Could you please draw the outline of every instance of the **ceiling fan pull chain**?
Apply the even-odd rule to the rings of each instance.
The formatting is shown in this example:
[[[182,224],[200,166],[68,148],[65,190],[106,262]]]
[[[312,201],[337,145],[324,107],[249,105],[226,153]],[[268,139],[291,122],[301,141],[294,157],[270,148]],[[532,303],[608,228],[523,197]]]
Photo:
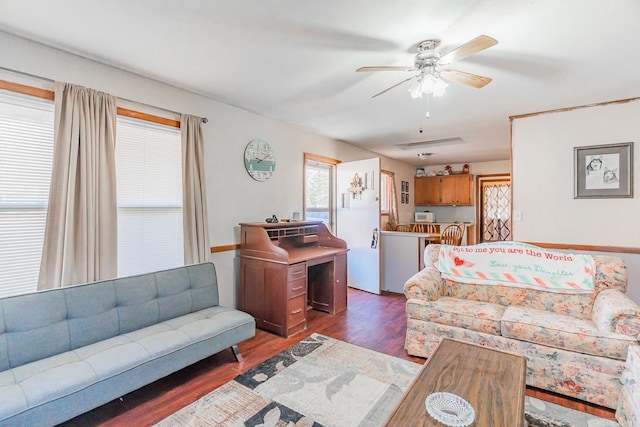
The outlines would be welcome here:
[[[426,108],[426,112],[425,116],[427,120],[428,119],[430,118],[429,107],[429,93],[427,93],[426,95],[427,103]]]
[[[424,117],[421,113],[420,118],[420,126],[419,133],[422,134],[423,132],[423,117]],[[421,95],[420,100],[421,112],[422,110],[423,104],[422,97]]]
[[[423,96],[420,96],[420,105],[425,107],[425,113],[424,115],[420,114],[420,126],[419,133],[423,133],[423,122],[424,118],[428,119],[430,118],[429,107],[429,93],[425,94],[426,100],[426,104],[423,104]]]

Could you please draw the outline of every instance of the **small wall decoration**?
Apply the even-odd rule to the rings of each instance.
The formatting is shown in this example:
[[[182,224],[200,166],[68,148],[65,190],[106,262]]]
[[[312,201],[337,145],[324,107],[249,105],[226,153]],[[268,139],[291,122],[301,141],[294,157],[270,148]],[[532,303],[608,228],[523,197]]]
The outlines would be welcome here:
[[[374,172],[372,171],[365,173],[365,181],[364,188],[367,189],[374,189]]]
[[[266,141],[259,139],[253,139],[246,146],[244,154],[244,161],[245,167],[250,176],[257,181],[267,181],[274,173],[276,164],[275,155],[270,145]]]
[[[633,142],[616,144],[575,147],[574,152],[574,198],[633,198]]]
[[[401,181],[401,203],[404,204],[409,204],[409,182],[407,181]]]
[[[361,177],[356,172],[350,183],[350,185],[348,191],[353,195],[351,196],[355,199],[357,195],[360,196],[363,190],[362,181]]]
[[[341,207],[345,209],[350,209],[350,202],[349,193],[342,193],[341,196],[342,196],[341,198],[342,200]]]

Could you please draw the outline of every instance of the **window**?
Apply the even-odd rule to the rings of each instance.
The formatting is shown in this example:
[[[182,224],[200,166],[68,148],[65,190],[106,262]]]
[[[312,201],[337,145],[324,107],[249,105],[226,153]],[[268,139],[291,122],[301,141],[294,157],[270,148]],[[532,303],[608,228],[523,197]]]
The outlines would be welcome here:
[[[321,221],[326,224],[330,231],[334,231],[335,217],[334,189],[335,171],[336,160],[320,157],[305,153],[305,176],[304,197],[305,203],[304,216],[305,220],[310,220]]]
[[[54,148],[54,113],[53,92],[0,80],[0,296],[36,291],[42,255]],[[176,121],[148,116],[161,124],[120,115],[117,124],[116,162],[118,209],[118,250],[119,276],[135,274],[184,264],[182,209],[181,135]],[[140,116],[135,112],[118,108],[119,114]]]
[[[125,276],[184,265],[183,236],[181,142],[180,129],[136,119],[119,116],[117,121],[116,146],[116,168],[118,215],[118,276]]]
[[[54,136],[54,108],[52,100],[0,90],[0,296],[36,291],[43,246],[53,156]]]

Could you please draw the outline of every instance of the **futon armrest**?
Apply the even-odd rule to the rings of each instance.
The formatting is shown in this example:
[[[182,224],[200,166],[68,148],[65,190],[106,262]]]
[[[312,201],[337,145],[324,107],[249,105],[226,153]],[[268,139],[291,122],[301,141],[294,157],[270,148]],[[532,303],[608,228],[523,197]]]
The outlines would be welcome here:
[[[436,301],[441,295],[441,290],[444,282],[440,273],[437,269],[427,267],[417,273],[407,280],[404,286],[404,293],[407,299],[415,298],[430,301]]]
[[[600,292],[596,297],[593,307],[592,320],[600,330],[633,336],[640,341],[640,306],[618,290],[608,289]]]

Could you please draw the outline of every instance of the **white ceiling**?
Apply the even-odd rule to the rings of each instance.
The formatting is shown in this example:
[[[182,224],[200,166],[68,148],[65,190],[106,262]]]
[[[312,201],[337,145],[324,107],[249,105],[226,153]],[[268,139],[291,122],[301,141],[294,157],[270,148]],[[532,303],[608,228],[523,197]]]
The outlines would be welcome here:
[[[190,0],[118,0],[100,1],[72,0],[0,0],[0,30],[162,81],[321,134],[367,148],[382,155],[419,165],[474,162],[509,158],[509,116],[640,96],[640,0]],[[429,37],[443,40],[439,49],[445,53],[483,33],[498,40],[499,44],[454,64],[450,68],[494,78],[492,83],[480,90],[452,82],[443,97],[429,99],[430,119],[424,118],[425,106],[408,94],[409,82],[372,100],[372,95],[410,76],[402,72],[356,73],[357,67],[380,65],[412,65],[416,43]],[[397,144],[456,137],[463,138],[463,143],[436,144],[422,149],[400,150]],[[426,161],[417,158],[418,152],[435,153]]]

